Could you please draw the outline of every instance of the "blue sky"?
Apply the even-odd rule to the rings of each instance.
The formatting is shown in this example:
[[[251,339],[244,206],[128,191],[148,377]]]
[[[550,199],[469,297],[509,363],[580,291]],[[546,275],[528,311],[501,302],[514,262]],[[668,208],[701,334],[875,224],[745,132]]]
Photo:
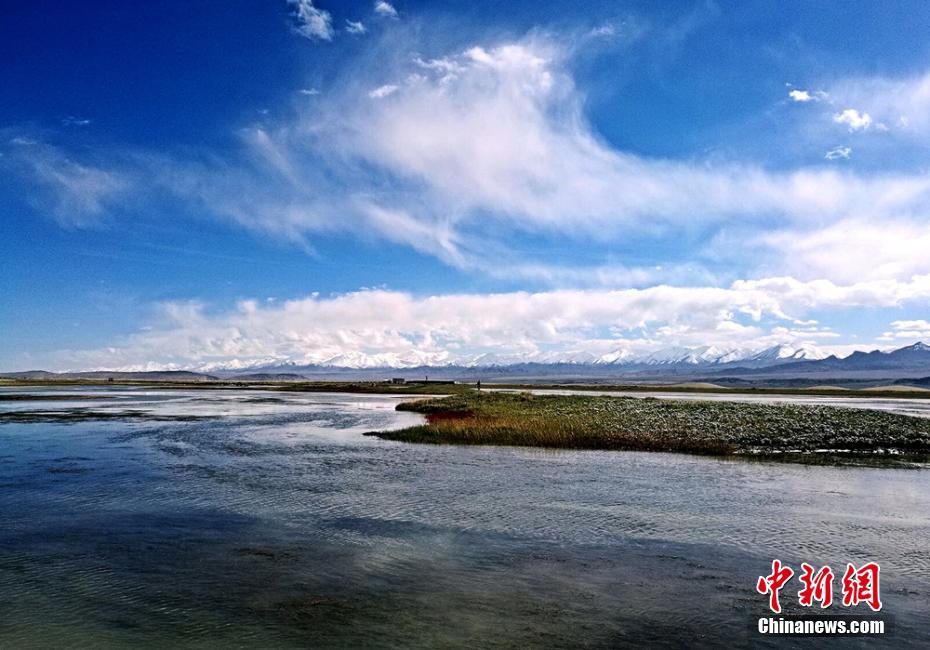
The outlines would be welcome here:
[[[24,3],[1,10],[0,63],[0,368],[210,368],[274,362],[400,364],[644,355],[673,345],[752,349],[782,344],[836,352],[901,346],[930,336],[930,40],[930,8],[924,3],[666,3],[568,2],[270,2]]]

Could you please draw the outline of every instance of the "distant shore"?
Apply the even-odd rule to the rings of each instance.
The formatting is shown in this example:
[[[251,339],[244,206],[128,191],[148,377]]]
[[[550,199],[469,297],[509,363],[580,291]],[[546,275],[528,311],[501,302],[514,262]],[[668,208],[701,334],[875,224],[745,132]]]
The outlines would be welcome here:
[[[389,440],[441,444],[502,445],[578,449],[679,452],[706,455],[752,457],[811,463],[907,466],[930,461],[930,420],[870,410],[804,405],[664,400],[652,398],[578,396],[544,396],[521,393],[473,393],[401,403],[397,408],[424,414],[428,423],[404,429],[370,434]]]
[[[193,381],[173,380],[136,380],[120,379],[112,382],[102,379],[0,379],[0,387],[35,387],[40,386],[73,387],[93,386],[195,389],[241,389],[306,392],[339,392],[350,393],[432,395],[459,394],[473,389],[476,383],[453,383],[427,382],[414,380],[397,383],[386,381],[278,381],[268,380],[256,381],[230,380]],[[638,384],[544,383],[498,383],[482,382],[484,387],[490,389],[618,392],[710,394],[811,396],[826,396],[870,399],[887,398],[930,399],[930,390],[902,385],[872,387],[853,389],[827,385],[807,387],[733,387],[702,383]]]

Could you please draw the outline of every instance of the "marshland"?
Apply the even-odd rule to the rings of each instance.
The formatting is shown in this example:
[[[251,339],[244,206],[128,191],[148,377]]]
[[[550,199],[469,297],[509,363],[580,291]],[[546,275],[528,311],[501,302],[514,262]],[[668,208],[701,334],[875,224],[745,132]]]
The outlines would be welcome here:
[[[396,408],[424,414],[428,422],[413,427],[375,434],[388,439],[422,443],[508,445],[572,449],[680,452],[719,456],[739,455],[779,458],[785,460],[878,460],[898,459],[925,460],[930,457],[930,420],[873,410],[812,405],[739,403],[734,401],[664,400],[649,398],[473,392],[454,396],[405,402]]]

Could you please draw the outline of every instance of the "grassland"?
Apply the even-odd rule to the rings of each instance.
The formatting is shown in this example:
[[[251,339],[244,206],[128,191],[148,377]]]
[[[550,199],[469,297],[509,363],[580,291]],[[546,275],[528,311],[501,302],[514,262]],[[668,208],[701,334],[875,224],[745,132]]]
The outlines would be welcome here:
[[[649,398],[573,396],[536,396],[524,393],[473,393],[402,403],[396,408],[426,414],[427,424],[399,430],[371,434],[387,439],[410,442],[446,444],[507,445],[573,449],[664,451],[726,456],[737,455],[809,462],[906,462],[930,460],[930,420],[870,410],[802,405],[772,405],[725,402],[680,401]]]

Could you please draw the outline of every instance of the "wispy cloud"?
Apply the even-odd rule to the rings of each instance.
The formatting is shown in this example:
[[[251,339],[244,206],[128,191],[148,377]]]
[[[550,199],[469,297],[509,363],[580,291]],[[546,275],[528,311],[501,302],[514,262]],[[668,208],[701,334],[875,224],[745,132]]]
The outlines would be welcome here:
[[[355,34],[358,35],[366,33],[367,29],[363,23],[359,21],[353,21],[346,19],[346,31],[351,34]]]
[[[81,118],[73,116],[67,116],[61,119],[62,125],[67,126],[86,126],[91,124],[91,120],[87,118]]]
[[[133,186],[131,175],[102,163],[76,161],[60,148],[27,136],[14,136],[0,147],[0,168],[18,180],[28,201],[33,204],[40,213],[54,217],[61,224],[68,227],[83,227],[99,225],[107,216],[107,208],[116,205],[118,200]]]
[[[826,160],[849,159],[852,151],[851,147],[843,146],[837,146],[827,151],[824,157]]]
[[[313,4],[313,0],[287,0],[292,9],[295,22],[295,31],[303,36],[312,40],[332,40],[334,33],[331,14],[327,11],[318,8]]]
[[[398,90],[398,86],[393,84],[386,84],[372,90],[368,94],[370,98],[380,99],[388,96],[394,93]]]
[[[849,272],[840,262],[816,263],[795,269],[790,260],[814,257],[815,242],[841,242],[844,227],[873,219],[886,250],[902,251],[901,261],[855,271],[872,277],[906,279],[907,273],[922,272],[921,255],[910,253],[912,242],[923,242],[930,208],[930,176],[919,172],[862,175],[827,165],[775,171],[739,162],[659,159],[623,151],[604,141],[584,116],[584,94],[575,86],[569,63],[570,47],[552,36],[536,33],[522,39],[476,45],[427,60],[412,54],[341,81],[317,99],[296,106],[297,118],[262,119],[263,126],[243,129],[242,147],[224,156],[205,155],[188,159],[139,153],[108,165],[59,156],[50,166],[70,179],[83,177],[79,169],[98,170],[84,173],[84,214],[98,213],[121,196],[113,177],[147,178],[132,199],[143,204],[145,194],[174,197],[253,231],[287,239],[309,248],[313,233],[346,233],[398,243],[463,269],[480,271],[498,266],[532,271],[539,281],[568,276],[569,270],[509,250],[523,233],[613,246],[634,237],[666,241],[670,232],[707,241],[722,229],[736,228],[771,251],[786,253],[767,272],[818,272],[827,279],[846,280]],[[618,283],[642,277],[642,268],[620,257],[609,262],[632,272],[617,274]],[[751,277],[756,259],[743,252],[739,273]],[[843,248],[837,243],[823,259],[839,259]],[[671,266],[693,262],[685,251]],[[834,159],[848,154],[842,146],[826,157]],[[54,183],[43,188],[54,196]]]
[[[774,251],[777,257],[787,261],[781,266],[785,271],[804,278],[824,277],[849,282],[865,278],[880,280],[904,279],[919,274],[930,273],[930,229],[924,217],[874,219],[864,211],[867,216],[845,219],[829,225],[810,229],[794,228],[783,231],[770,232],[760,236],[761,240]]]

